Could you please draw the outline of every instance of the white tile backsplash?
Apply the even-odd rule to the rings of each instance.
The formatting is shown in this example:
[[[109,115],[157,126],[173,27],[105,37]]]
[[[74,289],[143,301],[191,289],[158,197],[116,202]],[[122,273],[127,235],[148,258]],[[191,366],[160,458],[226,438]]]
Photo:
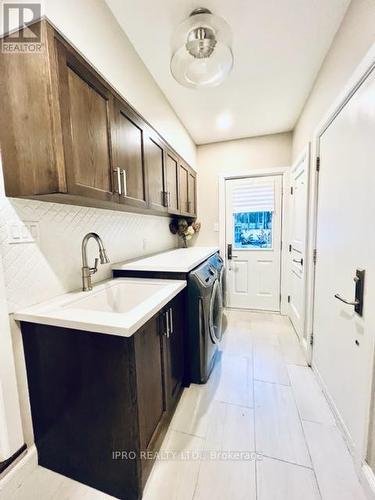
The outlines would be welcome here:
[[[177,247],[177,239],[169,232],[169,218],[52,203],[0,197],[0,245],[3,261],[9,312],[46,300],[54,296],[79,288],[81,284],[81,244],[83,236],[90,231],[97,232],[102,238],[112,263]],[[36,241],[19,244],[11,244],[9,240],[9,228],[22,224],[22,221],[33,221],[38,227],[38,237]],[[94,282],[111,277],[111,264],[98,267],[99,271],[93,278]],[[92,240],[89,244],[89,264],[97,255],[97,247]]]

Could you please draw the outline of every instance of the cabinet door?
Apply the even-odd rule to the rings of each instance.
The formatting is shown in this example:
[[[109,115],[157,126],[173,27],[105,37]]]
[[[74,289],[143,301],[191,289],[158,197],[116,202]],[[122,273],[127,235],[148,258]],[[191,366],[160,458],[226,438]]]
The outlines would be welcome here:
[[[140,446],[142,451],[147,449],[157,428],[163,417],[165,410],[165,402],[163,380],[162,345],[162,338],[159,331],[159,319],[157,316],[153,318],[136,333],[134,337],[136,357],[136,370],[137,384],[140,439]]]
[[[180,196],[180,213],[185,215],[189,215],[188,208],[188,192],[189,174],[188,167],[180,163],[179,168],[179,182],[180,192],[179,190]]]
[[[113,99],[109,89],[91,67],[78,57],[73,50],[68,48],[57,40],[57,48],[59,71],[60,109],[61,114],[68,193],[101,200],[113,201],[117,196],[114,192],[112,184],[111,131],[111,116],[113,112]]]
[[[15,53],[3,51],[0,56],[0,144],[6,196],[21,197],[47,194],[66,191],[62,147],[60,137],[56,138],[56,129],[59,130],[60,120],[56,112],[57,104],[50,76],[50,62],[48,56],[51,46],[54,48],[51,33],[51,28],[43,22],[33,24],[33,31],[40,29],[45,44],[42,52],[31,53],[27,51],[14,57]],[[15,41],[12,37],[2,39],[3,43]]]
[[[178,160],[176,156],[171,152],[167,150],[166,159],[166,167],[167,189],[167,196],[168,212],[172,214],[179,214],[179,171]]]
[[[165,148],[163,144],[155,135],[149,132],[146,136],[146,157],[148,184],[149,205],[152,209],[163,212],[167,211],[166,188],[165,161]]]
[[[196,214],[196,173],[191,170],[189,170],[188,177],[188,211],[191,216],[195,216]]]
[[[143,133],[144,124],[128,105],[116,99],[114,111],[115,111],[115,131],[113,139],[113,149],[115,181],[119,195],[120,202],[133,206],[146,207],[147,203],[146,199],[145,178],[145,166]]]
[[[180,395],[184,381],[185,367],[184,345],[185,337],[184,333],[185,325],[184,313],[185,309],[185,293],[180,293],[167,307],[164,312],[165,324],[165,332],[166,358],[165,365],[166,397],[168,410],[174,409]]]

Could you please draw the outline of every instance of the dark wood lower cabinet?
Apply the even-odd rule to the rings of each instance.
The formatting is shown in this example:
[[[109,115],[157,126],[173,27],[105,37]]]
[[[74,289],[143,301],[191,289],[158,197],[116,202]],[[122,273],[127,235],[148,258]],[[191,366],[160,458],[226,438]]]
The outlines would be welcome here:
[[[169,305],[164,312],[164,320],[166,324],[165,346],[165,366],[166,384],[165,384],[167,408],[171,409],[175,407],[180,394],[184,378],[185,352],[184,343],[185,339],[184,335],[185,313],[185,305],[180,294]]]
[[[34,432],[40,465],[121,499],[136,500],[141,499],[143,489],[153,464],[153,458],[145,458],[147,452],[154,452],[159,449],[181,393],[184,374],[184,330],[183,313],[185,297],[182,291],[172,302],[131,337],[127,338],[108,334],[102,334],[22,322],[22,329]],[[166,312],[171,310],[174,320],[173,329],[167,334]]]

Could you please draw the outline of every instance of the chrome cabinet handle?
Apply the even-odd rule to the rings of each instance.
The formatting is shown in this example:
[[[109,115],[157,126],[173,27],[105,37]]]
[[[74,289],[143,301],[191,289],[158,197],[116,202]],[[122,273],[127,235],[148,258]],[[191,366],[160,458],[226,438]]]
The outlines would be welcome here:
[[[169,317],[169,311],[167,311],[166,313],[165,311],[166,325],[166,333],[165,333],[167,338],[169,338],[170,334],[170,330]]]
[[[170,333],[173,333],[173,312],[172,308],[169,309],[170,323]]]
[[[361,302],[359,301],[360,300],[350,301],[344,298],[339,294],[338,293],[334,295],[335,298],[348,305],[352,306],[356,306]]]
[[[123,196],[124,198],[127,197],[127,174],[126,170],[122,169],[121,172],[121,174],[123,182]]]
[[[162,203],[164,207],[169,207],[169,193],[167,191],[163,191],[161,192],[162,194],[162,201],[163,199]]]
[[[119,168],[115,168],[113,171],[116,176],[117,184],[117,191],[114,192],[116,192],[120,195],[122,194],[121,177],[121,172]]]

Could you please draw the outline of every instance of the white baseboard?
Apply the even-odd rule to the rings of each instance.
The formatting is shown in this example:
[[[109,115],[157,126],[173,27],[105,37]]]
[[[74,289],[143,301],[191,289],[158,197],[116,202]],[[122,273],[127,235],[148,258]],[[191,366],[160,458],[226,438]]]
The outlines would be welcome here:
[[[360,482],[363,487],[365,493],[368,500],[375,500],[375,476],[372,470],[366,462],[363,462],[363,457],[356,456],[356,451],[347,429],[337,408],[333,401],[321,376],[315,364],[313,364],[312,368],[315,374],[319,384],[323,392],[334,415],[338,427],[342,434],[351,456],[353,460],[354,466]]]
[[[32,471],[36,469],[38,462],[37,450],[34,444],[32,445],[17,463],[9,469],[9,470],[0,480],[0,496],[2,500],[7,500],[24,481]]]
[[[346,444],[353,459],[355,463],[356,469],[358,470],[357,464],[361,463],[362,459],[356,460],[357,459],[355,451],[355,447],[347,428],[327,388],[324,381],[319,372],[314,362],[312,364],[312,368],[315,374],[319,384],[322,390],[333,413],[338,427],[343,435]]]
[[[364,491],[366,495],[369,500],[374,500],[375,498],[375,476],[372,470],[368,464],[364,463],[361,468],[360,473],[360,481],[363,487]]]

